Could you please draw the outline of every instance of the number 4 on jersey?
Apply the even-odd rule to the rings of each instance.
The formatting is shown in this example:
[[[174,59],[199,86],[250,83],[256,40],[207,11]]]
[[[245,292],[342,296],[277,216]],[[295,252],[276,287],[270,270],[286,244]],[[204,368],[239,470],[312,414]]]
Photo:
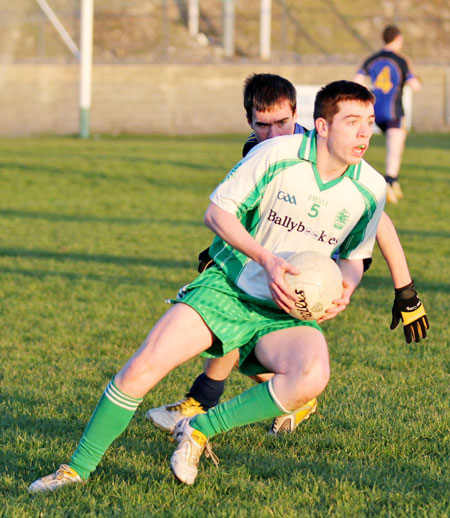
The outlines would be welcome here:
[[[374,87],[380,90],[384,93],[387,94],[394,86],[391,80],[391,71],[389,67],[385,65],[376,78],[374,82]]]

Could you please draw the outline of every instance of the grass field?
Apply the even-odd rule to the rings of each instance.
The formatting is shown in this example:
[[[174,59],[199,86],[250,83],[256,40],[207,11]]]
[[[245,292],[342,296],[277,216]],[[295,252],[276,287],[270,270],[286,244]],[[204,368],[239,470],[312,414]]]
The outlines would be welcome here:
[[[174,447],[165,434],[151,427],[143,417],[147,408],[180,399],[201,369],[203,360],[197,358],[172,373],[147,396],[128,429],[113,445],[88,484],[45,495],[30,496],[26,491],[28,484],[69,459],[106,383],[138,346],[154,322],[167,308],[164,301],[195,275],[197,253],[210,243],[211,233],[201,224],[209,193],[239,157],[243,140],[240,136],[190,138],[138,137],[106,137],[84,142],[74,138],[0,139],[0,310],[1,320],[0,351],[0,517],[15,517],[303,517],[443,518],[450,516],[449,415],[449,352],[448,343],[450,226],[449,199],[450,158],[449,135],[410,135],[403,163],[402,184],[407,198],[399,205],[386,207],[399,231],[417,287],[429,314],[431,326],[428,340],[407,346],[401,329],[389,330],[393,292],[388,270],[379,252],[346,312],[324,326],[331,353],[332,379],[319,401],[319,412],[289,437],[269,438],[266,433],[269,423],[259,423],[213,438],[213,447],[221,461],[218,469],[204,458],[195,487],[180,486],[173,478],[167,464]],[[252,382],[235,371],[226,386],[226,399],[249,387]],[[367,158],[381,170],[384,158],[384,139],[375,136]]]

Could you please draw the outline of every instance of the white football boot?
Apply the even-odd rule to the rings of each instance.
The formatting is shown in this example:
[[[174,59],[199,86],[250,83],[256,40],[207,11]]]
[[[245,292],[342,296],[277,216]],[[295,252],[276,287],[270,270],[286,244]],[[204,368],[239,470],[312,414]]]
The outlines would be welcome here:
[[[171,457],[170,464],[171,469],[175,477],[181,482],[188,485],[194,484],[198,473],[198,467],[202,454],[206,449],[206,456],[209,456],[217,466],[218,460],[213,452],[206,436],[201,432],[190,426],[190,422],[191,418],[186,418],[176,424],[173,434],[174,439],[178,442],[177,448]]]
[[[175,403],[165,405],[151,409],[146,412],[146,418],[154,423],[154,425],[165,431],[172,432],[179,421],[187,417],[193,417],[194,415],[206,413],[201,404],[194,397],[187,397]]]
[[[28,488],[28,492],[32,493],[39,492],[48,492],[53,491],[67,485],[77,483],[82,483],[83,481],[79,475],[70,466],[63,464],[61,464],[57,471],[47,476],[45,476],[33,482]]]

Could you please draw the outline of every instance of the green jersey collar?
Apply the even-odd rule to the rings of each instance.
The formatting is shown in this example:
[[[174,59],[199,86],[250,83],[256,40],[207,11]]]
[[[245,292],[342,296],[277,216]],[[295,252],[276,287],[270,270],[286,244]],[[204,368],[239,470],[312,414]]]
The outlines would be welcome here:
[[[360,176],[362,161],[355,165],[349,165],[344,173],[340,177],[325,183],[322,180],[317,169],[317,144],[316,146],[317,133],[315,129],[313,129],[304,134],[299,152],[299,157],[303,160],[309,161],[312,165],[316,181],[320,191],[322,191],[332,187],[338,183],[344,178],[347,177],[354,180],[358,180]]]

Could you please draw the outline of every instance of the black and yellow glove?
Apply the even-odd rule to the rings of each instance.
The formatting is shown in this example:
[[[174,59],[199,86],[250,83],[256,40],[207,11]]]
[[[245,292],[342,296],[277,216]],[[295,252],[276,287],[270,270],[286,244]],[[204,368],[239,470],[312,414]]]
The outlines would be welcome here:
[[[417,292],[414,287],[414,281],[401,288],[395,289],[395,297],[392,309],[392,321],[390,327],[391,330],[395,329],[401,319],[403,322],[405,338],[407,343],[411,343],[412,341],[419,342],[421,338],[423,339],[427,337],[427,329],[429,329],[429,323],[423,303],[417,295]]]

